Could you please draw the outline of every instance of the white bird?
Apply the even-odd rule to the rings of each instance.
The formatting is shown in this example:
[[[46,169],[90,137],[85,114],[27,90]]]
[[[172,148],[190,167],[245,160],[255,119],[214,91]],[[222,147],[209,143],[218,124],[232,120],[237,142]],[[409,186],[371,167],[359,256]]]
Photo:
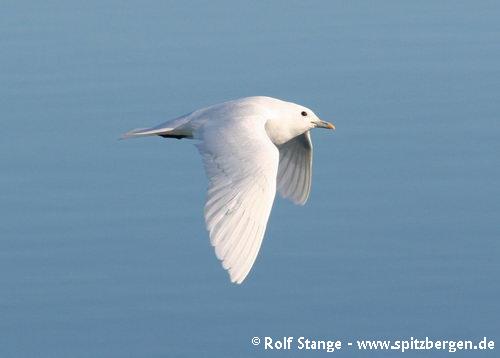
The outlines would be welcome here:
[[[307,201],[311,186],[312,162],[312,145],[309,129],[316,128],[336,129],[333,124],[320,120],[312,110],[300,105],[269,97],[258,96],[242,98],[203,108],[151,128],[136,129],[124,134],[123,138],[158,135],[167,138],[184,138],[200,140],[196,145],[203,159],[205,170],[209,180],[208,192],[204,212],[206,226],[217,257],[228,272],[232,282],[240,284],[246,277],[254,264],[262,242],[277,189],[282,196],[302,205]]]

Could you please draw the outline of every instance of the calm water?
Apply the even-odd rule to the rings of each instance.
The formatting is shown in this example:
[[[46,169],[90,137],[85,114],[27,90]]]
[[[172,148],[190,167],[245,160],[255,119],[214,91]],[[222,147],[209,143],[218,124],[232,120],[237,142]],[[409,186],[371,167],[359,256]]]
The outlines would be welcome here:
[[[0,357],[83,357],[256,356],[300,356],[300,352],[266,352],[250,344],[252,336],[304,336],[335,339],[404,339],[429,336],[435,339],[481,339],[484,335],[498,342],[494,352],[456,352],[455,357],[496,357],[500,348],[499,312],[500,308],[500,156],[500,6],[494,2],[393,2],[353,4],[349,2],[279,2],[252,4],[225,2],[6,2],[1,4],[0,19],[0,189]],[[336,134],[316,130],[313,191],[307,206],[297,207],[280,199],[275,204],[263,249],[251,274],[242,286],[232,286],[213,254],[205,232],[202,213],[206,182],[198,154],[190,142],[151,138],[124,142],[116,139],[130,128],[152,125],[203,106],[256,93],[303,103],[337,126]],[[360,355],[355,349],[336,352],[345,357]],[[414,351],[404,355],[424,357],[436,353]],[[387,354],[366,354],[362,356],[383,357]]]

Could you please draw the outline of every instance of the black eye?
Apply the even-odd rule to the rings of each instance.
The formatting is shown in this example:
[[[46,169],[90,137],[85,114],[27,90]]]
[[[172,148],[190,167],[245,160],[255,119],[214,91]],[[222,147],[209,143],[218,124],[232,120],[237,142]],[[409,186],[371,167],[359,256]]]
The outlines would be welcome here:
[[[302,110],[301,115],[305,117],[306,115],[307,117],[307,112],[303,111]]]

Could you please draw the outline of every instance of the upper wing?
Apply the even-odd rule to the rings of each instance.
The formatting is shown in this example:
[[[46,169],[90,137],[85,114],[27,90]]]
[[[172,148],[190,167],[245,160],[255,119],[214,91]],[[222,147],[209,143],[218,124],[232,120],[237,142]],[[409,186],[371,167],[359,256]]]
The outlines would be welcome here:
[[[201,141],[197,146],[204,162],[205,170],[209,180],[209,185],[205,210],[205,220],[211,243],[215,248],[216,255],[222,262],[223,267],[228,270],[232,282],[241,283],[250,271],[260,248],[276,192],[276,180],[279,158],[279,152],[266,133],[263,120],[253,117],[246,117],[239,120],[221,121],[217,124],[204,126]]]
[[[278,190],[283,197],[288,198],[297,204],[303,204],[307,201],[310,191],[311,186],[312,164],[313,149],[309,131],[296,137],[280,146],[279,151],[280,156],[277,183]]]

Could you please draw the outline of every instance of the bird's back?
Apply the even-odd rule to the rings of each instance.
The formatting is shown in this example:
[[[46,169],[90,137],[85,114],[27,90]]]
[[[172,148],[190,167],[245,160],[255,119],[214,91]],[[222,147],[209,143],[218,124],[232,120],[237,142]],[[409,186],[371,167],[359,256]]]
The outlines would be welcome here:
[[[231,124],[236,123],[241,124],[246,121],[253,121],[259,117],[264,119],[269,111],[283,101],[269,97],[259,96],[247,97],[229,101],[203,108],[162,124],[157,127],[171,128],[186,131],[191,131],[194,138],[201,139],[206,130],[216,128],[221,131],[226,127],[231,127]]]

